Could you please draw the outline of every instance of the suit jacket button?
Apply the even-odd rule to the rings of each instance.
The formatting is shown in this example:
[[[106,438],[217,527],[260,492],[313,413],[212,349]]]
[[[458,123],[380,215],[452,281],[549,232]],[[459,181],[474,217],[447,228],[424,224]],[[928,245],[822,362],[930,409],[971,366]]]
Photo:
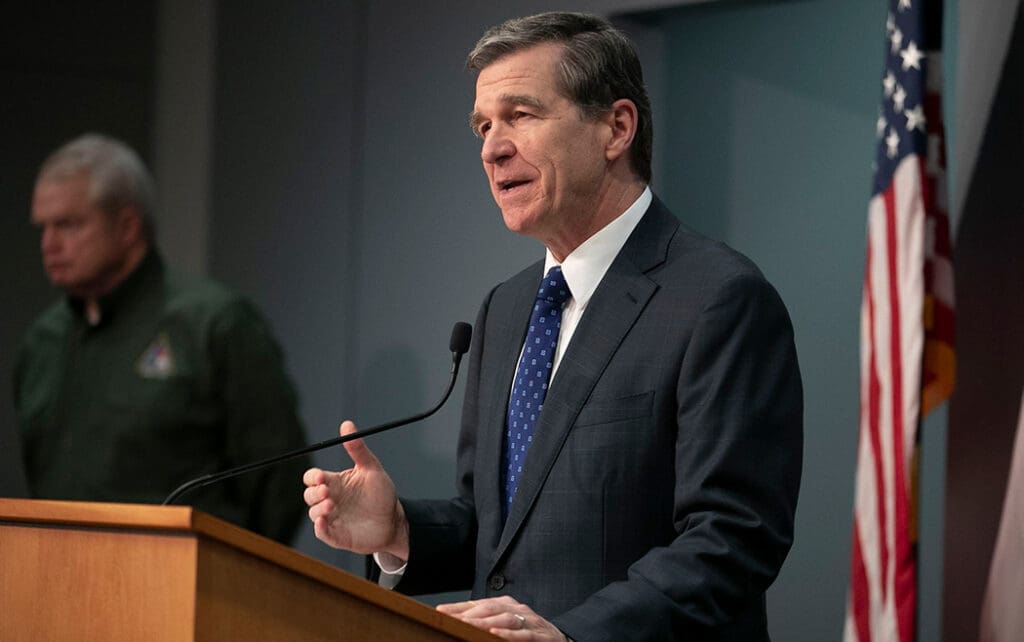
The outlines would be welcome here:
[[[496,573],[489,578],[489,587],[493,590],[500,590],[504,587],[506,582],[504,577],[501,573]]]

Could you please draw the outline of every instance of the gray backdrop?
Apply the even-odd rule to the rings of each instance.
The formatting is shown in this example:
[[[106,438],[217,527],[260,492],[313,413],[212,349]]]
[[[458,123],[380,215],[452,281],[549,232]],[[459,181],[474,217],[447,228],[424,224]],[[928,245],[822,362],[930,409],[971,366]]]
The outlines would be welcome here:
[[[167,2],[98,4],[102,10],[66,18],[64,31],[78,37],[58,43],[31,37],[52,27],[53,7],[23,17],[28,35],[15,42],[0,73],[19,82],[7,104],[2,183],[4,300],[16,302],[0,327],[0,363],[5,389],[17,334],[52,296],[41,276],[27,206],[34,169],[48,150],[81,130],[99,129],[127,139],[160,168],[163,203],[193,203],[188,217],[164,210],[162,237],[171,260],[188,269],[205,271],[249,294],[265,310],[286,349],[311,441],[333,436],[341,419],[353,418],[365,426],[421,410],[437,398],[449,372],[448,334],[454,320],[473,320],[482,295],[498,281],[543,254],[540,245],[506,232],[480,169],[479,144],[466,127],[474,80],[461,69],[466,52],[484,28],[505,18],[549,8],[544,2],[289,2],[221,0],[183,23]],[[655,189],[690,226],[726,240],[755,259],[781,292],[794,319],[807,397],[805,467],[796,545],[769,597],[771,634],[781,640],[839,639],[847,581],[857,419],[857,340],[865,226],[884,35],[885,2],[782,1],[718,2],[683,7],[677,2],[568,2],[561,6],[610,12],[638,41],[655,105]],[[441,497],[450,493],[462,386],[443,410],[423,424],[373,439],[371,444],[403,493]],[[921,639],[937,639],[940,583],[943,429],[938,421],[925,440]],[[362,562],[318,544],[308,527],[294,543],[304,552],[356,571]],[[957,2],[947,0],[947,60],[956,59]],[[133,34],[126,49],[103,45],[108,21]],[[347,466],[343,453],[318,454],[320,466]],[[10,403],[2,397],[0,420],[11,425]],[[955,73],[948,74],[947,92],[955,91]]]

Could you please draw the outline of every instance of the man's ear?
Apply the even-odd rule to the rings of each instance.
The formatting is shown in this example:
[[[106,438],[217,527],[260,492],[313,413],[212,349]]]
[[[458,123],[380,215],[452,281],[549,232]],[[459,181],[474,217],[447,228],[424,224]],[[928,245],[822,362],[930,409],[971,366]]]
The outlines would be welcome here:
[[[117,217],[118,233],[121,240],[126,245],[131,245],[143,241],[145,236],[141,213],[138,207],[132,203],[121,208],[118,212]]]
[[[611,135],[606,145],[606,157],[608,161],[613,161],[626,154],[631,146],[638,127],[638,111],[633,101],[626,99],[619,99],[613,103],[611,109],[605,119],[611,129]]]

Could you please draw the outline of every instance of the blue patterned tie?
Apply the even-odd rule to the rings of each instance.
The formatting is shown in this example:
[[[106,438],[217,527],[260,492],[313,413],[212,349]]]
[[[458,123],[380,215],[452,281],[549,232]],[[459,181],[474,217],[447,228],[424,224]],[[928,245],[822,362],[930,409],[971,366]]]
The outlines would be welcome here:
[[[504,457],[505,461],[505,502],[503,508],[503,519],[507,516],[520,479],[527,453],[533,438],[534,427],[542,409],[548,386],[561,324],[562,306],[571,295],[559,265],[551,268],[541,283],[530,319],[529,328],[510,397]]]

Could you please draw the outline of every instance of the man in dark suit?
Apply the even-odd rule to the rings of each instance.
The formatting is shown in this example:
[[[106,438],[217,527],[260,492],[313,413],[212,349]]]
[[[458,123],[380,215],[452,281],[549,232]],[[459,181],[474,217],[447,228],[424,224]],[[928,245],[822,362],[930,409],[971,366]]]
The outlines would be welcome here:
[[[507,639],[564,640],[768,639],[764,596],[789,550],[802,462],[802,395],[791,325],[780,298],[750,261],[724,246],[685,229],[650,192],[651,117],[638,60],[630,42],[602,19],[576,14],[545,14],[508,22],[485,33],[467,62],[478,74],[472,126],[482,140],[481,160],[508,228],[544,242],[546,258],[493,289],[482,306],[471,351],[458,460],[457,498],[433,501],[400,499],[378,461],[360,441],[347,445],[355,467],[342,473],[308,470],[305,495],[318,538],[334,546],[375,554],[384,582],[410,594],[472,587],[472,601],[437,608]]]

